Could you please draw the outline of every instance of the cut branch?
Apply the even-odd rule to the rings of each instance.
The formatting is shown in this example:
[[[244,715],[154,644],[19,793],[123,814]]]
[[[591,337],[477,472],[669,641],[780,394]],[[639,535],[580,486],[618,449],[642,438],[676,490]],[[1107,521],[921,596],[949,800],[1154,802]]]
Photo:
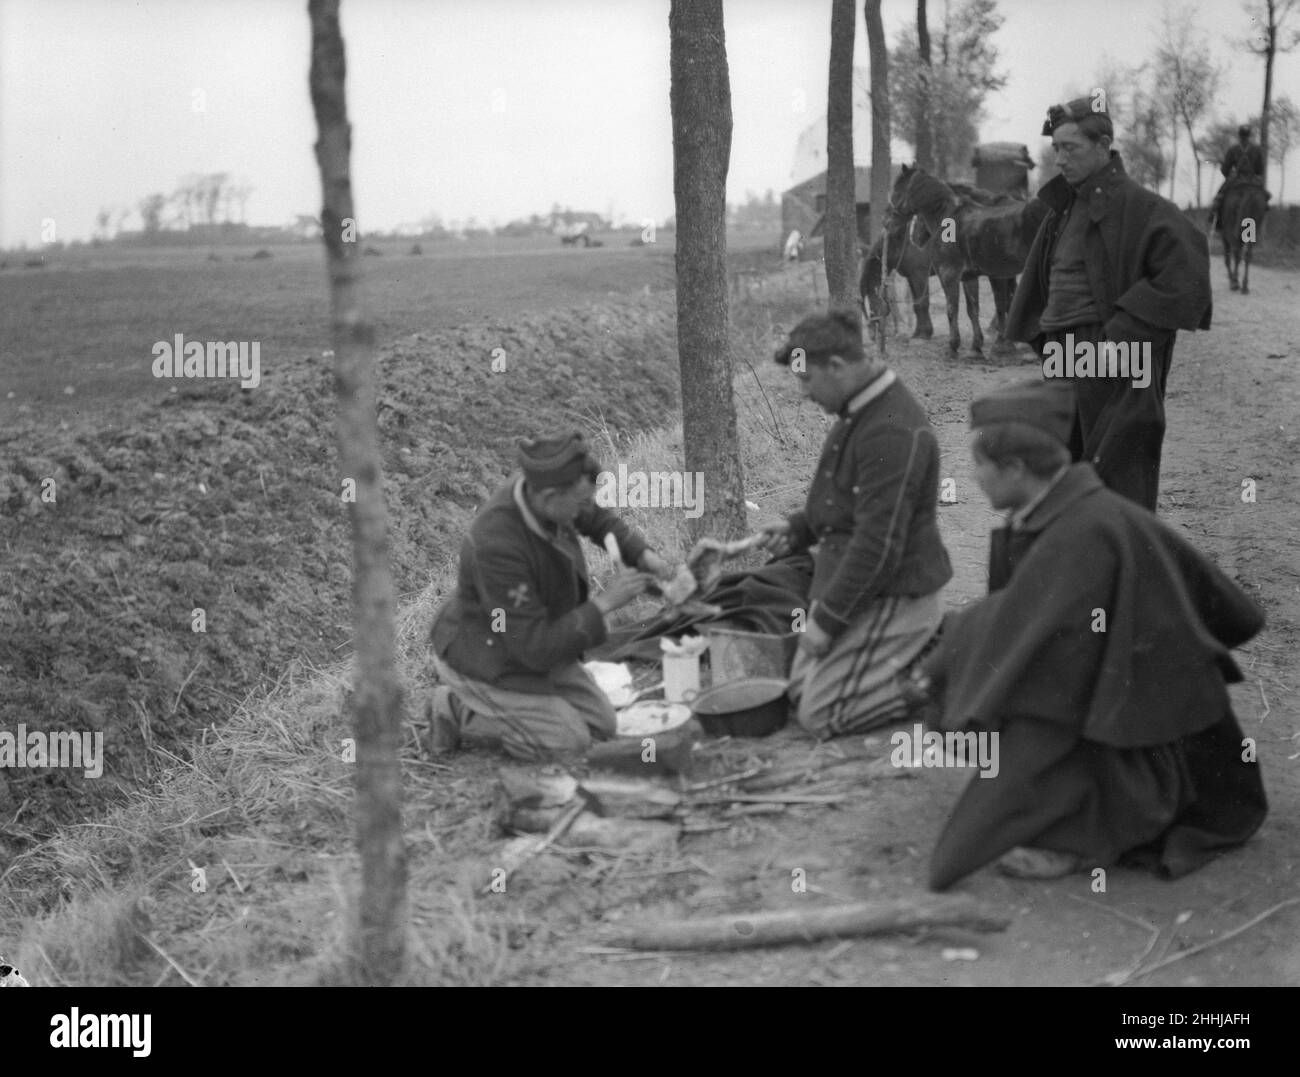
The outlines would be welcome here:
[[[862,936],[913,931],[921,927],[957,926],[981,932],[1004,931],[1011,917],[986,910],[968,898],[928,897],[887,902],[864,902],[827,908],[739,914],[696,920],[666,921],[617,930],[601,940],[602,944],[637,950],[733,950],[811,941],[834,937]]]

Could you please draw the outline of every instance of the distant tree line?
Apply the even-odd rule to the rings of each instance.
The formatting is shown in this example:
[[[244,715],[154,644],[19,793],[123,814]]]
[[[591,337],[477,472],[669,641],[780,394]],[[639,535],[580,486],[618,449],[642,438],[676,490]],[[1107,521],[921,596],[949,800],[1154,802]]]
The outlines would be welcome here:
[[[1158,29],[1159,46],[1151,59],[1137,66],[1105,62],[1098,69],[1092,86],[1066,88],[1062,98],[1088,95],[1096,88],[1106,89],[1106,104],[1115,122],[1117,148],[1121,151],[1127,172],[1140,183],[1174,198],[1180,151],[1191,152],[1195,176],[1194,199],[1182,198],[1200,208],[1203,197],[1213,193],[1221,179],[1218,167],[1228,148],[1237,141],[1237,128],[1248,123],[1263,146],[1264,125],[1259,112],[1243,117],[1217,115],[1213,108],[1224,77],[1224,67],[1214,60],[1208,38],[1199,31],[1192,12],[1165,8]],[[1279,180],[1274,190],[1280,203],[1285,179],[1285,160],[1300,134],[1300,111],[1286,94],[1272,100],[1270,88],[1267,161],[1279,165]],[[1036,179],[1043,182],[1056,172],[1050,149],[1044,149],[1040,158],[1043,170]],[[1279,52],[1295,42],[1294,35],[1278,41]],[[1247,41],[1242,46],[1259,52]]]
[[[246,224],[247,203],[254,189],[247,181],[236,180],[227,172],[185,175],[171,193],[154,192],[140,199],[134,207],[101,207],[97,214],[94,238],[101,241],[124,234],[125,225],[134,212],[139,215],[141,233],[147,238],[165,232],[187,232],[197,228],[213,230],[223,225]]]

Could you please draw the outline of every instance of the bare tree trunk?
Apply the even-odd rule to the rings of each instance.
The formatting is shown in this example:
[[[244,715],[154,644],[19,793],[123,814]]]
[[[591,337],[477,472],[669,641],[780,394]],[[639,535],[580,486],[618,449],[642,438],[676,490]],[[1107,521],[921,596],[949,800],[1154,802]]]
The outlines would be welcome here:
[[[883,233],[885,216],[888,208],[891,183],[890,143],[891,139],[890,106],[888,87],[888,55],[881,13],[881,0],[865,0],[864,11],[869,47],[872,115],[871,220],[872,242]]]
[[[1171,151],[1169,201],[1174,201],[1175,181],[1176,177],[1178,126],[1176,116],[1171,120]]]
[[[1261,173],[1260,182],[1265,185],[1268,165],[1268,140],[1272,94],[1273,69],[1277,46],[1279,28],[1276,13],[1276,0],[1266,0],[1268,19],[1266,30],[1265,71],[1265,87],[1260,122]]]
[[[402,791],[399,752],[401,737],[402,695],[395,668],[394,590],[390,572],[387,528],[372,379],[373,328],[359,305],[360,262],[350,179],[351,131],[346,112],[344,47],[338,17],[338,0],[309,0],[312,39],[310,89],[319,135],[315,149],[323,186],[322,222],[330,282],[332,337],[339,408],[338,433],[343,495],[354,480],[356,498],[349,504],[354,556],[352,599],[356,654],[356,676],[352,701],[356,748],[356,813],[362,880],[354,975],[373,985],[392,983],[404,962],[406,869],[401,826]]]
[[[918,48],[920,63],[918,71],[920,91],[920,115],[917,123],[915,165],[934,175],[934,160],[932,138],[931,94],[930,90],[932,73],[931,52],[927,13],[927,0],[917,0],[917,22]]]
[[[669,16],[676,242],[676,301],[686,470],[705,476],[704,513],[691,524],[693,537],[711,536],[730,539],[742,536],[747,528],[742,471],[734,400],[732,358],[729,350],[725,196],[732,132],[732,113],[721,0],[672,0]]]
[[[1191,123],[1188,119],[1186,114],[1183,115],[1185,128],[1189,137],[1189,143],[1194,157],[1196,180],[1195,204],[1197,209],[1201,209],[1202,162]]]
[[[855,178],[853,140],[853,51],[856,26],[854,0],[832,0],[831,23],[831,43],[828,84],[826,208],[823,223],[825,262],[830,304],[853,305],[856,281],[857,243]]]

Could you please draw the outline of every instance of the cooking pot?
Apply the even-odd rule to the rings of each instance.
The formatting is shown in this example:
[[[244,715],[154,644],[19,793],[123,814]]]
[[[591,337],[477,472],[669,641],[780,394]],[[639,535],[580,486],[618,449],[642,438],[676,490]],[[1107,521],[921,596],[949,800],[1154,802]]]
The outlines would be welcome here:
[[[717,685],[701,693],[690,705],[706,733],[712,736],[762,737],[786,726],[790,704],[785,694],[790,682],[785,679],[756,677]]]

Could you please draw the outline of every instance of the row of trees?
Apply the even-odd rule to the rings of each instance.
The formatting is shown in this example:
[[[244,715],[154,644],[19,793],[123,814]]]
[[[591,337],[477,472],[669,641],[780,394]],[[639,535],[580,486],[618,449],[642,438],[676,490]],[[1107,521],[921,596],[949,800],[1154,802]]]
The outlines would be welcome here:
[[[1157,29],[1158,46],[1151,60],[1137,66],[1103,62],[1092,85],[1063,91],[1063,98],[1086,95],[1099,85],[1107,90],[1109,109],[1116,121],[1128,171],[1142,184],[1175,194],[1180,151],[1189,151],[1196,171],[1195,204],[1202,204],[1204,166],[1210,164],[1212,181],[1217,181],[1217,164],[1235,139],[1239,122],[1249,122],[1257,129],[1267,161],[1281,170],[1277,196],[1283,193],[1285,159],[1300,137],[1300,110],[1287,96],[1272,100],[1272,71],[1275,57],[1300,45],[1300,29],[1287,25],[1299,0],[1250,0],[1246,9],[1255,31],[1235,45],[1265,60],[1264,110],[1243,120],[1215,115],[1214,107],[1225,73],[1191,12],[1166,6]],[[954,178],[965,170],[977,141],[987,98],[1007,85],[992,38],[1004,21],[993,0],[945,0],[938,26],[931,32],[927,0],[918,0],[916,20],[901,32],[886,57],[872,57],[873,83],[882,71],[884,92],[873,90],[873,107],[888,115],[874,141],[887,129],[914,147],[916,164],[941,177]],[[838,104],[834,89],[828,100],[828,211],[836,220],[831,188],[836,182],[829,147],[844,137],[832,113],[844,100],[842,86]],[[1043,151],[1040,182],[1056,172],[1050,151]],[[835,69],[837,44],[833,20],[831,68]]]
[[[1271,101],[1271,81],[1267,90],[1269,123],[1258,113],[1243,119],[1216,115],[1213,108],[1226,74],[1224,66],[1215,60],[1207,37],[1199,31],[1192,13],[1165,7],[1158,30],[1158,47],[1150,60],[1137,66],[1105,62],[1098,68],[1093,86],[1106,88],[1108,109],[1115,121],[1127,171],[1140,183],[1157,190],[1167,185],[1166,196],[1175,198],[1180,151],[1191,152],[1195,174],[1195,205],[1202,205],[1204,170],[1208,164],[1211,184],[1218,183],[1217,167],[1228,147],[1237,140],[1237,126],[1245,121],[1257,130],[1267,161],[1284,169],[1285,160],[1300,135],[1300,111],[1286,95]],[[1266,23],[1273,18],[1275,51],[1286,51],[1300,40],[1295,34],[1283,36],[1279,26],[1295,0],[1279,5],[1276,0],[1260,0],[1258,17]],[[1039,180],[1049,177],[1055,170],[1050,151],[1043,150]],[[1064,96],[1081,96],[1091,92],[1093,87],[1072,87]],[[1257,52],[1254,41],[1241,41],[1241,48]]]
[[[1005,20],[996,10],[995,0],[969,0],[954,7],[947,2],[934,40],[929,32],[926,0],[918,0],[916,21],[901,32],[889,57],[888,90],[897,124],[896,135],[915,147],[916,165],[937,176],[952,177],[964,171],[979,140],[979,127],[985,116],[985,99],[1006,87],[1006,75],[997,70],[998,52],[991,40]]]
[[[96,238],[107,240],[112,233],[120,235],[133,213],[138,213],[142,232],[149,236],[164,231],[185,231],[198,226],[214,227],[226,223],[236,223],[235,210],[238,206],[238,223],[246,223],[247,203],[254,189],[247,181],[234,179],[229,172],[190,174],[180,180],[176,189],[169,194],[157,192],[145,196],[133,207],[102,207],[96,215]]]

